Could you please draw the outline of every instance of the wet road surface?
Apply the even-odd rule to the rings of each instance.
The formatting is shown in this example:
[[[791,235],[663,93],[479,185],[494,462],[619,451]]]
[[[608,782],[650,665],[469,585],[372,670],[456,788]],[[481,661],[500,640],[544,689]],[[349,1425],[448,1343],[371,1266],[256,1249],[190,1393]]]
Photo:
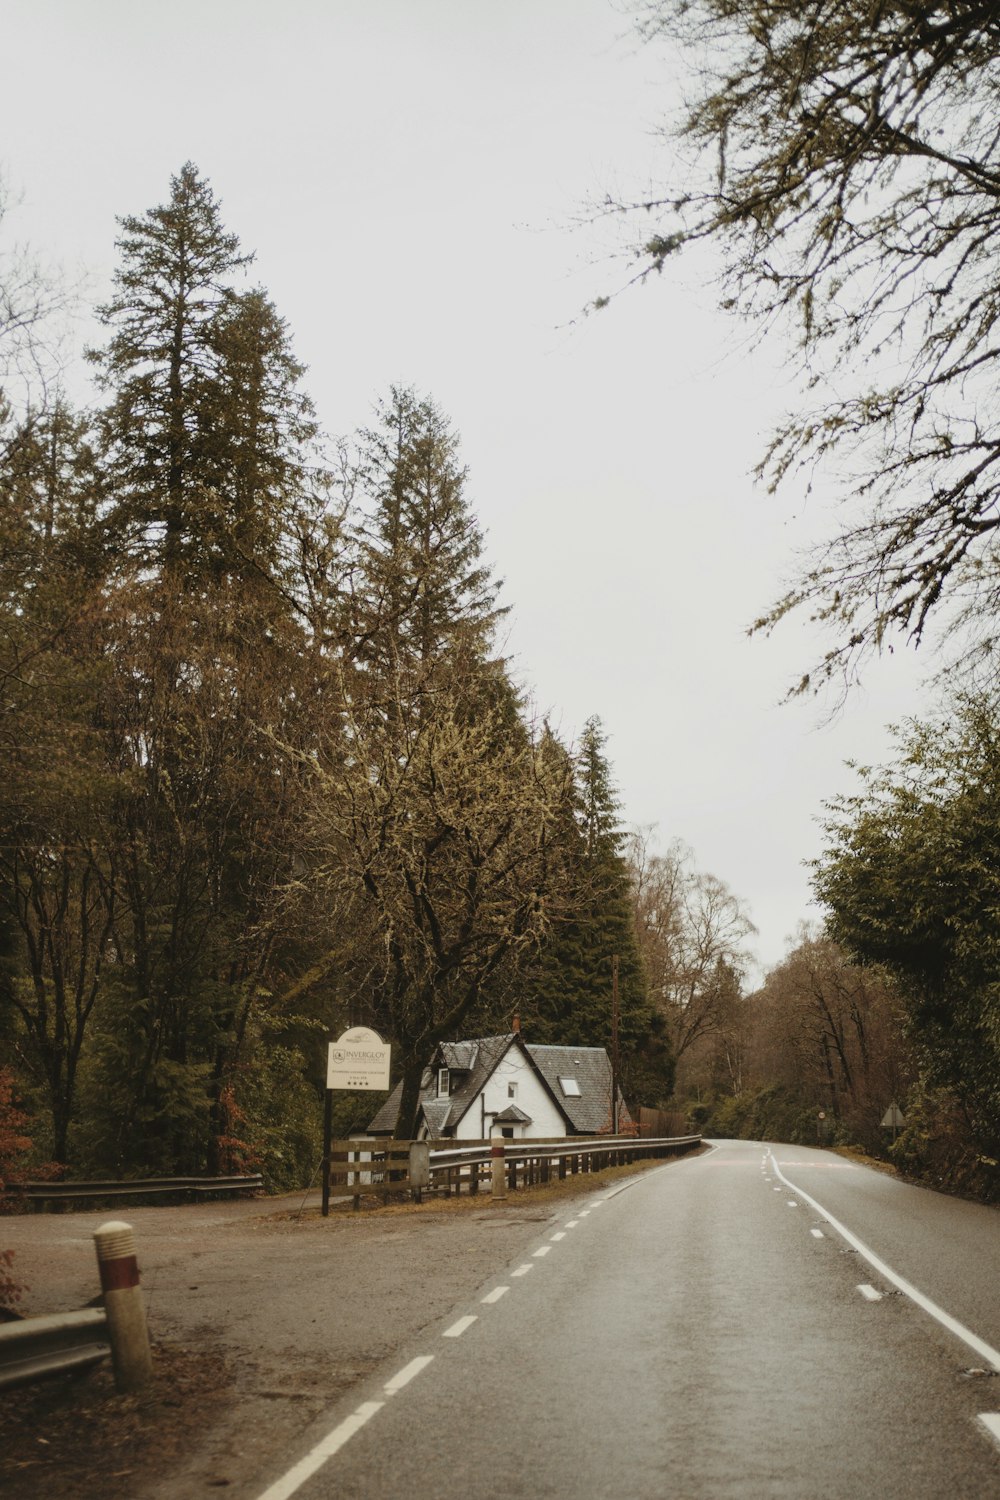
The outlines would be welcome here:
[[[767,1500],[851,1500],[870,1495],[889,1500],[1000,1496],[1000,1254],[1000,1217],[995,1211],[914,1188],[826,1152],[725,1141],[702,1156],[651,1172],[565,1209],[526,1253],[389,1362],[314,1426],[278,1472],[261,1476],[261,1497],[277,1500],[453,1500],[453,1496],[628,1497],[632,1500]]]

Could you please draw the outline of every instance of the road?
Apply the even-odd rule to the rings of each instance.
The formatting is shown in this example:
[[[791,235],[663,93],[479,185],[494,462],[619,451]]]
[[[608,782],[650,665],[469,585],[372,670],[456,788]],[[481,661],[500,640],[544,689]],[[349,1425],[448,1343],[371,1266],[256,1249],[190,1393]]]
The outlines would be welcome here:
[[[473,1500],[486,1496],[714,1500],[785,1497],[791,1500],[924,1500],[1000,1496],[1000,1385],[1000,1218],[995,1211],[914,1188],[823,1151],[726,1141],[699,1157],[651,1172],[564,1210],[527,1252],[384,1365],[310,1430],[279,1471],[261,1476],[260,1500]]]

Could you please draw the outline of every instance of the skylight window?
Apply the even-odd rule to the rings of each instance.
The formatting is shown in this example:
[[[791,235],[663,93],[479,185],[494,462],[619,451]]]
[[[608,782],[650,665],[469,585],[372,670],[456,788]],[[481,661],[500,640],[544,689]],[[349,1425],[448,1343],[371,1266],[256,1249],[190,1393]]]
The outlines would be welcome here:
[[[559,1076],[558,1082],[565,1097],[576,1098],[582,1097],[580,1087],[576,1078],[570,1077]]]

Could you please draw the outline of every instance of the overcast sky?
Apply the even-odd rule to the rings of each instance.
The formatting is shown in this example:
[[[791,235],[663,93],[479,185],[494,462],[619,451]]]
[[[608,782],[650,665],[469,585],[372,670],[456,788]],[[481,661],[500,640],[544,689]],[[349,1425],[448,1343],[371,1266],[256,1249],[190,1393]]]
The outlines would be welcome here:
[[[579,319],[584,303],[622,281],[606,228],[583,224],[587,202],[677,170],[654,130],[678,86],[666,55],[636,46],[626,14],[605,0],[19,0],[1,0],[6,62],[0,105],[0,167],[21,202],[4,229],[87,280],[92,301],[105,296],[114,264],[115,215],[138,214],[168,198],[170,176],[192,159],[222,200],[224,222],[258,258],[252,272],[287,320],[322,424],[336,435],[368,422],[374,402],[397,382],[433,396],[460,434],[472,501],[510,609],[508,646],[519,679],[569,740],[592,713],[602,717],[627,823],[656,826],[661,846],[679,838],[745,902],[759,930],[758,961],[776,964],[801,919],[814,918],[804,863],[819,851],[822,801],[855,785],[846,760],[875,761],[887,754],[886,724],[920,710],[917,663],[899,654],[867,674],[865,687],[827,727],[815,702],[778,707],[787,684],[812,664],[817,641],[794,619],[769,640],[746,637],[746,627],[795,573],[795,553],[833,524],[821,500],[796,490],[769,498],[749,477],[771,421],[796,398],[783,348],[750,354],[745,328],[715,312],[708,263],[689,259],[594,317]]]

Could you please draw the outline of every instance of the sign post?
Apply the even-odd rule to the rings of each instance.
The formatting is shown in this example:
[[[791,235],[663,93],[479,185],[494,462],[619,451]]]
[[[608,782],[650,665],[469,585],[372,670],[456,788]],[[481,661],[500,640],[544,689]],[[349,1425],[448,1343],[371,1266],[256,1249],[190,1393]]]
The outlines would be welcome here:
[[[378,1033],[367,1027],[348,1028],[336,1041],[329,1042],[324,1118],[322,1216],[327,1218],[329,1211],[331,1169],[332,1115],[332,1094],[335,1089],[350,1091],[386,1091],[389,1087],[391,1048]]]
[[[892,1101],[888,1107],[881,1121],[882,1129],[891,1129],[893,1144],[896,1140],[898,1130],[905,1125],[904,1115],[896,1102]]]

